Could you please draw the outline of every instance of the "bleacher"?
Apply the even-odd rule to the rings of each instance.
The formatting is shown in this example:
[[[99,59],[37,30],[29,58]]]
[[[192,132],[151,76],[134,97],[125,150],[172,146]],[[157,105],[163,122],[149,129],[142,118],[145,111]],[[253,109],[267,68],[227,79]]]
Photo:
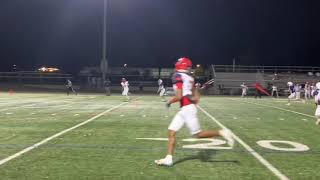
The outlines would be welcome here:
[[[33,91],[44,90],[48,91],[65,90],[66,79],[72,79],[73,81],[73,76],[70,74],[59,72],[50,72],[30,71],[16,71],[12,72],[0,72],[0,89],[3,90],[13,89],[16,91]]]
[[[236,95],[241,93],[240,84],[244,82],[249,86],[249,94],[250,92],[250,85],[252,90],[252,85],[257,82],[267,89],[272,84],[276,85],[282,94],[288,88],[286,84],[289,80],[295,83],[303,84],[306,82],[315,83],[320,81],[320,67],[277,66],[252,66],[212,65],[200,71],[202,73],[196,73],[196,68],[194,76],[197,82],[203,83],[211,78],[215,79],[214,85],[205,89],[202,93],[214,95]],[[86,67],[78,75],[74,75],[62,73],[47,73],[30,71],[10,72],[0,72],[0,89],[13,88],[27,90],[33,90],[37,89],[63,91],[65,90],[66,79],[71,79],[76,89],[89,92],[103,92],[103,83],[101,73],[98,67]],[[157,81],[160,76],[162,78],[166,87],[172,87],[171,78],[174,68],[145,68],[131,67],[127,68],[115,67],[110,67],[106,77],[111,81],[111,90],[118,92],[121,90],[120,82],[122,77],[128,78],[130,85],[130,90],[135,93],[155,93],[158,87]]]
[[[210,94],[229,95],[239,94],[241,91],[240,85],[244,82],[249,86],[253,85],[256,82],[258,82],[264,86],[266,85],[266,84],[261,73],[242,73],[234,72],[236,73],[228,72],[217,72],[215,78],[215,85],[211,90]]]
[[[244,82],[250,87],[253,88],[252,85],[256,82],[260,83],[264,87],[268,90],[272,84],[278,87],[280,94],[285,94],[285,92],[288,88],[286,84],[289,81],[300,84],[305,84],[306,82],[315,83],[320,81],[320,67],[310,67],[288,66],[244,66],[236,65],[238,66],[226,65],[212,65],[211,68],[214,73],[215,81],[215,86],[209,90],[209,94],[231,95],[240,94],[241,92],[240,84]]]

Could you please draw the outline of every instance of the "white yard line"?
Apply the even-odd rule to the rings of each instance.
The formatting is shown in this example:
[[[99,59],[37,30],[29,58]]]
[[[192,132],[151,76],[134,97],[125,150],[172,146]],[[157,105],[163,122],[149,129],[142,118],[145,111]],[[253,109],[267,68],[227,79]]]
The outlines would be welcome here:
[[[285,111],[301,115],[309,117],[314,118],[314,116],[302,113],[295,111],[282,108],[274,106],[273,106],[262,104],[251,102],[239,100],[230,98],[230,100],[237,101],[245,103],[252,104],[260,106],[272,108]]]
[[[109,112],[122,106],[126,104],[128,104],[128,102],[124,102],[109,109],[87,120],[72,127],[64,130],[49,137],[45,139],[20,151],[8,157],[1,160],[0,161],[0,166],[30,151],[52,140],[64,134],[88,123],[104,115]]]
[[[281,180],[289,180],[289,178],[281,172],[265,159],[258,153],[252,148],[242,140],[236,135],[233,132],[232,134],[233,138],[239,143],[250,153],[262,164],[268,169],[276,176]],[[215,118],[211,115],[205,110],[202,107],[198,106],[198,108],[210,118],[222,128],[224,129],[228,129],[226,127]]]

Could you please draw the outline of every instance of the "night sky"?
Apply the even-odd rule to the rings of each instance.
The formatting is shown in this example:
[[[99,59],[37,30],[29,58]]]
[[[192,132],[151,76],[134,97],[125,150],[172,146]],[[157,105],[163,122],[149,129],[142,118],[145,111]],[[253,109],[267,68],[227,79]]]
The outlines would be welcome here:
[[[131,66],[170,67],[179,56],[189,56],[195,63],[206,64],[231,64],[234,57],[236,57],[236,63],[244,65],[297,65],[320,66],[320,23],[319,2],[310,0],[109,0],[108,17],[108,59],[111,66],[120,66],[125,63]],[[103,0],[0,0],[0,71],[9,71],[12,65],[16,64],[22,70],[32,70],[43,65],[59,67],[66,72],[76,73],[84,66],[91,66],[98,65],[101,61],[103,6]]]

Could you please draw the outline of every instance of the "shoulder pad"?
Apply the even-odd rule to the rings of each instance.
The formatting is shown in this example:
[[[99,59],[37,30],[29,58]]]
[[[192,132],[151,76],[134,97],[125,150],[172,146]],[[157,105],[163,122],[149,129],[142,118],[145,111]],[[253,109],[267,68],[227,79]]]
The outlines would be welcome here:
[[[183,82],[182,79],[182,75],[179,73],[174,73],[172,77],[172,83],[175,84],[179,82]]]

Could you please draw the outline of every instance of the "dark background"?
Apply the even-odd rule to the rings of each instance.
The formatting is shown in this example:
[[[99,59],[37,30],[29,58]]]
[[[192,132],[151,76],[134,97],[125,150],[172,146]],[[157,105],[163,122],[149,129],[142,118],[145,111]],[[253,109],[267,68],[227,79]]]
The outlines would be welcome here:
[[[109,0],[108,19],[108,59],[111,66],[120,66],[126,63],[130,66],[163,67],[171,67],[177,58],[181,56],[190,56],[195,63],[206,64],[232,64],[232,59],[236,56],[236,63],[244,65],[291,65],[320,66],[319,54],[320,50],[320,39],[319,2],[310,0]],[[59,67],[66,72],[76,73],[84,66],[99,65],[101,57],[103,6],[103,0],[0,0],[0,71],[9,71],[14,63],[20,70],[32,70],[43,65]]]

